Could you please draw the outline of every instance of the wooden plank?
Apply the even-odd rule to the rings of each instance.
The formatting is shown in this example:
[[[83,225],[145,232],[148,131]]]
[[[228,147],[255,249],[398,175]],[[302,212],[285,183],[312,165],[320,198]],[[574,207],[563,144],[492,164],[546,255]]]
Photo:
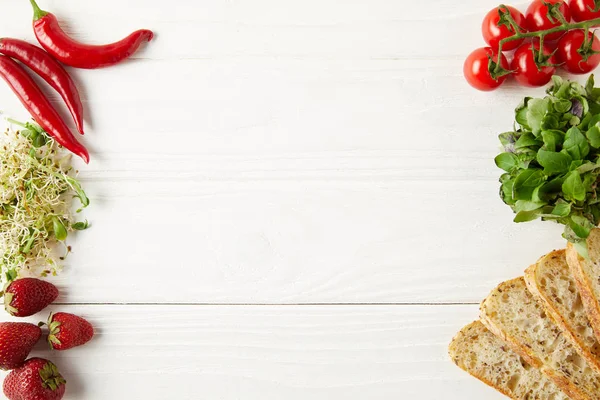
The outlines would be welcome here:
[[[271,0],[222,2],[179,0],[176,6],[155,0],[110,1],[94,4],[64,0],[42,4],[64,18],[72,33],[83,40],[107,40],[138,25],[156,28],[160,37],[133,61],[111,69],[75,72],[89,115],[88,133],[83,139],[92,151],[93,163],[81,168],[81,177],[93,201],[85,215],[94,227],[77,237],[64,274],[57,281],[64,293],[62,302],[283,303],[351,303],[478,302],[499,281],[517,276],[543,253],[564,245],[558,225],[548,224],[513,225],[511,211],[497,198],[499,172],[491,161],[498,150],[497,133],[511,128],[512,110],[526,91],[508,90],[485,95],[471,90],[461,78],[461,62],[472,37],[478,38],[478,19],[496,3],[470,0],[460,6],[446,0],[409,5],[390,0],[339,2],[331,0],[284,4]],[[8,34],[31,39],[29,4],[25,1],[8,3],[0,21]],[[7,87],[0,85],[2,110],[22,118],[25,112]],[[423,33],[434,48],[426,53],[420,41],[408,40],[417,23],[435,24],[437,30]],[[437,38],[441,31],[448,40],[460,38],[453,47]]]
[[[403,58],[420,57],[431,59],[450,56],[463,58],[465,53],[483,43],[480,37],[480,22],[483,15],[498,3],[491,0],[467,0],[459,4],[445,0],[416,3],[397,2],[393,0],[347,1],[342,5],[334,0],[316,0],[283,3],[275,0],[238,1],[180,0],[169,2],[154,0],[130,0],[125,3],[117,0],[108,0],[95,4],[73,1],[55,1],[45,0],[40,5],[56,13],[67,31],[82,41],[98,43],[115,41],[137,28],[154,28],[158,33],[156,43],[145,52],[138,54],[137,58],[197,58],[277,55],[290,57]],[[6,5],[0,21],[8,34],[32,38],[28,23],[32,15],[31,8],[26,1]]]
[[[52,353],[41,344],[34,355],[53,359],[67,378],[69,387],[66,400],[127,399],[273,399],[381,399],[416,398],[425,400],[478,398],[501,399],[500,395],[460,370],[447,358],[446,347],[454,333],[478,315],[475,306],[172,306],[70,306],[53,308],[84,315],[97,326],[98,335],[89,345],[68,351]]]

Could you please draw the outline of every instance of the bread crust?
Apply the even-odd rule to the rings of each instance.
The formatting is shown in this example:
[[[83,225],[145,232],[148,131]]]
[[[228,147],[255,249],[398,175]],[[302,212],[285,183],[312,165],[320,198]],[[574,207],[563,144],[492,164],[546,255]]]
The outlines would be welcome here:
[[[587,314],[595,334],[596,338],[600,341],[600,306],[593,292],[591,283],[583,268],[583,262],[585,261],[579,254],[575,248],[571,243],[568,243],[567,248],[567,261],[581,296],[583,305]]]
[[[477,375],[472,371],[469,370],[458,363],[453,355],[453,351],[457,342],[460,337],[464,335],[468,335],[470,330],[476,329],[476,325],[482,323],[479,321],[475,321],[462,328],[454,337],[451,342],[449,346],[449,355],[454,364],[473,377],[477,379],[508,397],[515,400],[520,400],[512,396],[508,391],[503,388],[497,386],[492,382],[483,376]]]
[[[504,342],[514,351],[518,354],[529,364],[537,368],[552,381],[565,393],[571,398],[575,400],[594,400],[581,391],[574,383],[563,375],[556,374],[556,371],[546,366],[533,352],[530,348],[505,332],[500,328],[486,312],[486,302],[498,293],[503,291],[503,288],[508,287],[515,284],[519,285],[524,284],[522,276],[508,281],[503,282],[494,289],[487,298],[482,301],[480,308],[480,318],[482,322],[490,331]]]
[[[556,307],[556,305],[552,299],[548,297],[546,293],[540,289],[537,274],[539,265],[549,259],[560,257],[565,257],[566,250],[555,250],[548,254],[540,258],[537,262],[526,269],[524,278],[528,289],[543,307],[547,314],[559,327],[562,332],[575,348],[578,353],[586,359],[590,365],[596,372],[600,373],[600,360],[592,354],[590,352],[582,341],[576,336],[571,327],[564,317]]]
[[[508,386],[502,386],[496,384],[482,374],[478,374],[474,369],[470,369],[460,362],[461,358],[461,347],[465,342],[472,343],[470,335],[474,335],[491,334],[480,321],[474,321],[461,329],[453,338],[449,346],[449,355],[453,362],[460,368],[472,376],[494,389],[508,397],[515,400],[524,400],[530,397],[528,396],[517,397],[518,393],[510,390]],[[562,391],[555,387],[557,399],[564,399],[558,394]],[[534,397],[540,400],[542,395],[548,393],[536,393]],[[498,347],[506,353],[506,349],[502,348],[503,343],[498,339],[498,343],[502,345]],[[518,356],[513,351],[513,355],[506,355],[509,357]],[[514,371],[519,373],[522,371]]]

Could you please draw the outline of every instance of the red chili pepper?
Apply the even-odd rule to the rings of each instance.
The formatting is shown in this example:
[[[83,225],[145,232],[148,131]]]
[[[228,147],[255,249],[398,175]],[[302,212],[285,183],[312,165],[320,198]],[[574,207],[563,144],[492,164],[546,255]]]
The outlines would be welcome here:
[[[62,119],[56,110],[45,96],[37,84],[19,64],[7,56],[0,55],[0,76],[6,81],[37,123],[52,137],[61,145],[75,154],[79,156],[87,163],[89,162],[89,154],[85,147],[79,143]]]
[[[78,42],[69,37],[59,26],[57,18],[51,13],[41,10],[35,0],[30,0],[34,10],[34,21],[33,25],[35,34],[39,42],[45,50],[58,60],[67,65],[78,68],[93,69],[104,67],[116,64],[131,56],[144,41],[150,41],[153,37],[153,32],[149,30],[138,30],[120,41],[105,45],[89,45]]]
[[[0,53],[15,59],[21,62],[35,72],[57,91],[61,96],[65,102],[75,122],[78,131],[84,135],[83,118],[83,107],[78,90],[73,80],[64,68],[52,57],[42,49],[19,39],[7,38],[2,38],[0,41]]]

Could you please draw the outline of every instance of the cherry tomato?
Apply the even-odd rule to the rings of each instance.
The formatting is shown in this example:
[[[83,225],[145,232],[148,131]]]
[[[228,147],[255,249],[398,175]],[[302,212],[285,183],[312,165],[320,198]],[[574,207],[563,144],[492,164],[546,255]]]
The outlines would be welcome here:
[[[488,12],[483,21],[482,26],[482,32],[485,42],[495,50],[498,49],[500,40],[511,36],[516,33],[504,25],[500,26],[498,25],[500,17],[499,11],[500,7],[498,7]],[[522,13],[513,7],[509,6],[502,7],[504,11],[508,11],[516,24],[524,30],[525,26],[525,18]],[[506,42],[503,46],[502,51],[508,51],[516,49],[523,41],[523,39]]]
[[[563,63],[563,68],[569,72],[575,74],[585,74],[595,69],[600,63],[600,54],[591,54],[585,62],[582,56],[579,52],[585,38],[583,30],[571,30],[564,35],[559,41],[556,55],[559,61]],[[592,32],[588,32],[588,37],[593,40],[591,50],[593,51],[600,52],[600,41]]]
[[[569,0],[569,8],[572,15],[573,20],[577,22],[585,21],[593,19],[600,18],[600,11],[592,11],[597,8],[594,0]]]
[[[466,79],[470,85],[479,90],[484,91],[490,91],[495,89],[501,85],[506,78],[506,75],[499,77],[495,79],[492,77],[488,67],[490,58],[494,61],[494,66],[497,59],[497,52],[490,47],[483,47],[475,50],[468,56],[464,63],[463,72]],[[502,53],[501,60],[501,67],[508,70],[508,63],[506,58]]]
[[[537,51],[534,53],[533,49],[540,50],[539,42],[532,43],[526,43],[522,45],[516,50],[511,64],[511,68],[514,72],[515,80],[524,86],[531,86],[533,87],[542,86],[548,83],[555,71],[555,67],[547,66],[538,67],[536,63],[536,57]],[[548,46],[544,45],[543,50],[543,54],[547,56],[553,53]],[[547,62],[551,64],[556,64],[556,57],[552,56]]]
[[[543,3],[551,3],[553,4],[560,3],[560,11],[568,23],[571,19],[571,15],[569,7],[563,0],[533,0],[526,12],[526,24],[527,28],[530,32],[550,29],[555,27],[561,25],[561,22],[554,18],[552,23],[548,17],[548,7]],[[550,41],[559,39],[565,32],[555,32],[545,37],[545,39]]]

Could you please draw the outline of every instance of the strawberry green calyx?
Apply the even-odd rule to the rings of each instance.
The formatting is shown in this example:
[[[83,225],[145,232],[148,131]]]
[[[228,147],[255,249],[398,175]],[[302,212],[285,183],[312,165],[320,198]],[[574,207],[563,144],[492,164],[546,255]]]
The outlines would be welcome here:
[[[11,305],[14,295],[11,293],[5,292],[4,295],[4,301],[5,309],[11,316],[15,316],[19,312],[17,308],[16,308]]]
[[[40,378],[42,379],[42,383],[43,387],[51,390],[55,391],[62,385],[66,384],[66,381],[61,374],[60,374],[56,365],[49,361],[44,365],[44,366],[39,372]]]
[[[4,300],[5,310],[12,316],[18,313],[18,309],[12,306],[11,304],[14,297],[14,294],[7,292],[6,291],[10,284],[17,279],[18,275],[15,269],[12,269],[6,272],[6,282],[3,288],[3,290],[0,294],[4,296]]]
[[[58,321],[53,321],[53,316],[52,312],[49,316],[47,324],[49,329],[48,342],[51,348],[54,349],[54,345],[58,345],[59,347],[62,343],[61,342],[57,337],[57,336],[60,332],[60,327],[61,323]]]

